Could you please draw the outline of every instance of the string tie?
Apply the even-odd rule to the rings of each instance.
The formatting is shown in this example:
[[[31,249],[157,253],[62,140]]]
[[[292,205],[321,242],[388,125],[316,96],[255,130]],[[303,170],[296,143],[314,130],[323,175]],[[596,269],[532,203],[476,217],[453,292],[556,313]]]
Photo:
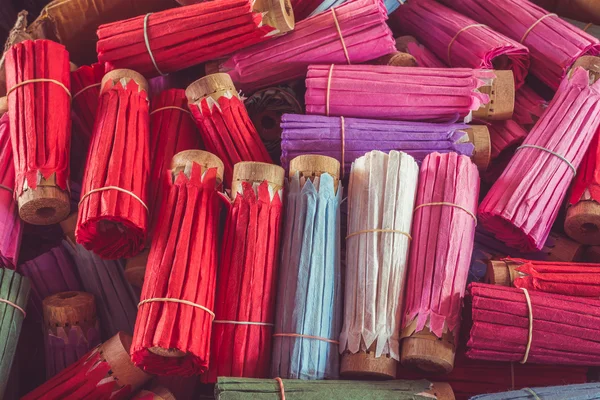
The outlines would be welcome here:
[[[586,31],[594,24],[592,23],[591,22],[587,24],[583,29],[584,32],[588,32]]]
[[[283,380],[279,377],[275,377],[277,378],[274,378],[278,384],[280,393],[281,400],[285,400],[285,393]]]
[[[148,24],[149,18],[152,13],[147,13],[144,18],[144,23],[143,30],[145,43],[147,51],[154,66],[159,75],[163,76],[167,76],[167,74],[163,73],[159,68],[155,59],[152,51],[150,45],[148,33]]]
[[[351,63],[349,55],[342,33],[336,14],[335,7],[331,9],[333,18],[337,29],[341,44],[347,61],[348,65],[351,65]]]
[[[72,98],[74,100],[81,94],[89,89],[101,86],[101,83],[96,83],[87,86],[78,91]]]
[[[528,308],[528,317],[529,321],[528,336],[528,341],[526,347],[525,353],[523,359],[519,363],[524,364],[527,362],[531,346],[532,341],[533,321],[533,317],[531,300],[527,289],[521,288],[523,290],[526,300]]]
[[[90,195],[94,193],[110,190],[115,190],[129,195],[139,202],[149,213],[149,209],[148,207],[141,198],[140,198],[134,193],[122,188],[115,186],[105,186],[107,187],[103,187],[91,190],[81,197],[80,201],[77,205],[81,206],[82,202]]]
[[[390,229],[368,229],[366,230],[362,230],[351,233],[346,236],[346,240],[347,239],[353,236],[366,233],[394,233],[401,234],[405,236],[410,240],[412,240],[412,236],[408,233],[403,231]]]
[[[68,88],[61,82],[57,80],[44,78],[40,78],[36,79],[32,79],[23,81],[17,84],[8,90],[6,96],[8,97],[12,92],[18,88],[27,84],[34,83],[52,83],[57,85],[64,89],[67,94],[70,98],[72,97],[70,92]]]
[[[326,116],[329,116],[330,106],[330,92],[332,77],[334,66],[334,64],[331,64],[329,71],[327,84],[326,97]]]
[[[189,114],[191,115],[190,111],[185,109],[181,107],[175,106],[165,106],[151,111],[149,115],[151,115],[160,111],[162,111],[170,109],[178,110]]]
[[[341,175],[342,179],[344,177],[345,163],[345,121],[343,116],[340,117],[341,123]]]
[[[477,225],[477,219],[474,213],[462,206],[457,204],[446,202],[433,202],[431,203],[426,203],[419,205],[415,207],[414,212],[423,207],[430,206],[448,206],[457,208],[462,210],[470,215],[474,220],[476,225]]]
[[[26,316],[26,313],[24,309],[15,303],[12,302],[6,299],[4,299],[0,298],[0,303],[4,303],[9,305],[18,310],[23,314],[23,318],[27,317]]]
[[[451,58],[451,49],[453,44],[462,32],[474,27],[488,27],[484,24],[471,24],[464,27],[457,32],[448,45],[447,50],[447,54],[448,64],[451,68],[452,67]]]
[[[541,17],[530,26],[524,34],[521,39],[519,43],[523,44],[523,43],[529,34],[533,29],[536,26],[542,21],[546,18],[551,16],[558,17],[557,15],[558,14],[550,13]]]
[[[173,298],[149,298],[151,299],[146,299],[138,303],[138,308],[143,305],[148,303],[157,302],[163,302],[178,303],[198,308],[208,313],[214,321],[215,316],[214,312],[207,308],[199,304],[186,300],[179,299]]]
[[[518,147],[515,151],[519,151],[520,149],[527,148],[532,148],[540,150],[548,153],[553,155],[557,157],[566,163],[570,168],[574,176],[576,175],[576,169],[574,165],[567,159],[563,156],[549,149],[540,146],[534,145],[526,144]]]
[[[279,334],[274,334],[271,336],[276,337],[297,337],[301,338],[312,339],[326,342],[334,344],[339,345],[339,341],[317,336],[306,335],[291,333],[277,333]]]
[[[533,394],[534,400],[541,400],[541,399],[533,389],[529,388],[525,388],[522,390],[529,392],[532,396]]]
[[[213,324],[227,324],[244,325],[248,325],[267,326],[272,327],[275,325],[272,323],[258,322],[246,321],[242,321],[222,320],[215,320],[214,319]]]

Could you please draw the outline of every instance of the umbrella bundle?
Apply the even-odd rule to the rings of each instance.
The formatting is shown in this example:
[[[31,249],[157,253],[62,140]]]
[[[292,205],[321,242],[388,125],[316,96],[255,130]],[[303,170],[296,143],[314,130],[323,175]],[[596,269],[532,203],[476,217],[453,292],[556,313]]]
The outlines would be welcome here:
[[[147,372],[155,374],[188,376],[197,375],[206,371],[209,361],[212,322],[215,317],[214,306],[218,251],[217,243],[221,205],[219,190],[222,184],[223,164],[216,156],[204,151],[193,150],[179,153],[174,157],[171,166],[173,183],[163,205],[148,260],[147,278],[144,282],[131,352],[133,363]]]
[[[272,162],[268,153],[249,117],[246,109],[230,78],[227,74],[218,73],[209,75],[194,82],[186,90],[190,110],[200,132],[201,137],[206,149],[221,159],[225,167],[224,177],[226,183],[231,182],[234,165],[242,161]]]
[[[528,85],[523,85],[515,94],[515,109],[513,115],[513,120],[523,127],[528,133],[541,117],[547,108],[549,102],[544,99],[539,95]]]
[[[396,51],[395,44],[391,31],[385,23],[387,17],[385,8],[380,0],[357,0],[347,2],[328,11],[298,23],[294,31],[282,37],[236,52],[219,67],[221,71],[227,72],[238,86],[245,90],[252,90],[279,83],[305,77],[308,65],[316,63],[331,64],[359,64]]]
[[[479,207],[480,220],[485,228],[507,244],[523,252],[532,252],[541,249],[556,218],[562,201],[581,161],[600,123],[600,83],[591,84],[588,72],[582,68],[577,67],[570,78],[566,78],[544,114],[519,148],[500,177],[494,184]]]
[[[2,315],[2,319],[0,319],[0,343],[2,343],[2,348],[0,352],[0,397],[3,397],[9,380],[9,376],[16,352],[23,321],[26,315],[26,307],[30,290],[30,284],[29,280],[16,272],[5,268],[0,268],[0,315]]]
[[[102,400],[106,399],[123,400],[131,398],[135,392],[150,380],[151,376],[134,366],[129,357],[129,350],[131,343],[131,336],[120,332],[109,340],[97,346],[76,362],[22,398],[24,400],[52,400],[79,399]]]
[[[407,271],[402,327],[402,364],[429,372],[450,372],[453,366],[460,323],[460,310],[467,280],[476,224],[476,214],[479,189],[479,176],[476,168],[469,158],[455,153],[443,154],[433,153],[424,159],[420,171],[412,233],[413,241]]]
[[[414,122],[390,121],[309,115],[286,114],[282,118],[282,154],[281,158],[282,166],[287,169],[291,159],[304,154],[316,154],[328,156],[336,159],[342,163],[344,177],[349,174],[352,163],[367,152],[374,149],[386,152],[393,150],[402,151],[410,155],[420,162],[431,152],[455,152],[472,157],[473,161],[483,170],[488,166],[490,154],[490,142],[488,130],[485,126],[457,124],[438,124]]]
[[[340,351],[342,355],[341,372],[343,376],[365,376],[395,378],[397,365],[400,358],[400,329],[403,291],[408,255],[413,206],[417,187],[418,165],[412,157],[402,152],[392,151],[388,154],[378,151],[372,151],[354,161],[351,171],[348,192],[348,229],[346,239],[345,300],[343,325],[340,336]]]
[[[17,264],[21,245],[21,240],[23,228],[23,222],[19,216],[17,203],[14,198],[15,172],[9,125],[9,115],[6,113],[0,116],[0,172],[2,177],[0,180],[0,260],[1,266],[6,268],[15,269]]]
[[[292,160],[289,171],[290,177],[287,193],[286,212],[282,242],[282,250],[276,308],[271,369],[272,376],[294,379],[336,379],[339,375],[339,360],[338,335],[341,328],[342,306],[342,297],[340,251],[340,214],[339,210],[343,189],[339,182],[340,165],[337,160],[325,156],[305,155]]]
[[[531,73],[551,88],[556,90],[569,69],[578,58],[585,55],[596,55],[600,53],[600,41],[590,35],[560,19],[556,14],[551,14],[528,1],[518,0],[500,0],[496,1],[478,0],[443,0],[443,2],[461,13],[489,26],[493,29],[524,45],[529,49],[531,61]]]
[[[148,193],[149,219],[148,240],[147,247],[158,222],[159,212],[164,199],[168,194],[167,183],[169,179],[167,171],[173,156],[182,151],[200,148],[200,137],[187,106],[187,100],[184,89],[170,89],[162,92],[152,98],[150,110],[150,124],[149,147],[151,167],[149,177]],[[128,261],[126,265],[126,276],[131,283],[138,287],[142,286],[149,251],[148,247],[143,252]]]
[[[148,227],[147,187],[149,171],[149,117],[147,91],[147,84],[144,78],[135,72],[128,70],[115,70],[105,75],[102,81],[101,91],[94,130],[90,146],[89,154],[94,154],[87,161],[79,209],[76,233],[77,242],[102,257],[108,259],[115,259],[137,255],[145,246]]]
[[[474,396],[471,400],[527,400],[532,398],[536,399],[557,400],[563,399],[576,400],[588,400],[596,398],[600,390],[600,383],[584,383],[582,384],[544,387],[525,388],[520,390],[491,394],[485,394]]]
[[[100,344],[100,334],[98,321],[96,315],[96,307],[93,295],[85,292],[62,292],[46,297],[43,301],[45,354],[46,354],[46,375],[48,379],[54,376],[64,369],[78,360],[94,347]]]
[[[6,63],[7,92],[11,135],[16,174],[15,193],[21,218],[30,224],[47,225],[57,223],[68,216],[70,210],[68,182],[69,178],[69,154],[71,131],[70,108],[70,99],[69,54],[62,45],[48,40],[26,40],[11,47],[5,55]]]
[[[511,71],[459,69],[418,68],[369,65],[311,65],[308,70],[305,99],[307,114],[417,121],[455,121],[459,119],[469,122],[472,116],[480,119],[503,120],[511,118],[514,100],[514,79]]]
[[[520,88],[523,84],[529,68],[529,51],[525,46],[483,25],[444,6],[433,0],[418,0],[407,2],[400,11],[392,16],[404,34],[412,35],[433,52],[450,67],[483,68],[501,70],[509,69],[513,71],[516,89]]]
[[[210,365],[204,380],[215,383],[217,376],[235,376],[259,378],[268,377],[270,368],[273,329],[275,317],[276,285],[279,266],[280,227],[283,216],[283,199],[284,169],[276,165],[254,162],[241,162],[234,166],[232,188],[232,202],[228,210],[221,252],[215,301],[215,317],[212,328],[212,341]]]
[[[418,67],[435,68],[445,68],[446,66],[440,59],[427,48],[418,42],[417,39],[412,36],[402,36],[397,38],[396,39],[396,46],[397,50],[411,55],[415,58]]]
[[[148,77],[166,74],[224,56],[235,51],[265,40],[277,34],[288,32],[294,28],[294,19],[289,0],[277,0],[256,2],[248,0],[226,0],[217,2],[203,2],[196,4],[138,16],[124,21],[119,21],[100,26],[97,32],[99,40],[97,44],[98,60],[107,64],[107,69],[124,68],[133,69]]]

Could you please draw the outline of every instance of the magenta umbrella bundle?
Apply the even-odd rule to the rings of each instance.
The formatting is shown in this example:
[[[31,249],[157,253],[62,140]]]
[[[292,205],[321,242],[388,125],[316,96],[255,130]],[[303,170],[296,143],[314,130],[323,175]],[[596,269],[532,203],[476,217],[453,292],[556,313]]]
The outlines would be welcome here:
[[[576,27],[562,20],[555,14],[551,14],[526,0],[441,0],[446,4],[463,14],[468,16],[515,40],[529,48],[531,59],[531,73],[553,89],[557,89],[566,73],[578,57],[585,55],[597,55],[600,51],[600,41]]]
[[[382,2],[378,0],[357,0],[348,2],[297,24],[294,31],[281,37],[237,52],[219,67],[221,71],[229,73],[235,84],[245,90],[255,89],[304,77],[308,66],[313,63],[340,64],[358,64],[395,52],[395,42],[391,32],[386,24],[387,12]]]
[[[513,71],[517,90],[523,83],[529,67],[529,52],[526,47],[487,27],[440,4],[433,0],[412,0],[401,6],[399,11],[391,15],[403,33],[412,35],[431,50],[450,67],[461,67],[495,69],[509,69]]]
[[[467,354],[470,358],[483,360],[546,364],[583,365],[587,366],[600,365],[600,300],[537,292],[529,292],[522,289],[476,283],[469,286],[473,325],[470,331]]]
[[[581,161],[600,123],[600,83],[590,84],[588,72],[579,67],[574,70],[571,78],[565,79],[545,113],[520,147],[500,177],[492,187],[479,208],[480,220],[485,228],[505,243],[524,252],[532,252],[541,249],[557,216],[562,201]]]
[[[412,36],[402,36],[396,39],[396,47],[398,51],[410,54],[415,58],[419,67],[434,68],[444,68],[447,66],[439,59],[427,48],[420,43]]]
[[[460,119],[469,122],[472,116],[484,119],[507,119],[511,117],[514,98],[514,84],[512,71],[461,69],[419,68],[367,65],[311,65],[308,70],[305,99],[307,114],[416,121],[453,121]],[[490,107],[493,99],[494,106]]]

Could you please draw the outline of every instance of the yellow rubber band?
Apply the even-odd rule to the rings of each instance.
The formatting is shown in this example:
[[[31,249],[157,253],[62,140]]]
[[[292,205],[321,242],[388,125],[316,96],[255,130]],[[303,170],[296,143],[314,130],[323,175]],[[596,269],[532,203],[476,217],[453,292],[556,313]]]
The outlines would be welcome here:
[[[446,202],[434,202],[430,203],[425,203],[415,207],[414,212],[423,207],[430,206],[449,206],[457,208],[462,210],[469,214],[474,220],[476,225],[477,223],[477,219],[474,213],[462,206],[457,204]]]
[[[351,65],[351,63],[349,55],[341,30],[336,14],[335,9],[335,7],[331,9],[333,18],[338,32],[342,47],[347,61],[348,65]]]
[[[190,111],[180,107],[174,106],[165,106],[151,111],[149,115],[151,115],[157,112],[166,110],[171,109],[179,110],[183,112],[187,113],[191,115]]]
[[[544,15],[540,18],[529,27],[531,28],[527,29],[527,30],[522,37],[519,43],[523,44],[524,40],[526,39],[529,34],[533,29],[538,24],[546,18],[551,16],[558,17],[557,14],[552,13]]]
[[[532,341],[533,323],[533,317],[531,301],[528,290],[524,288],[519,289],[523,290],[528,308],[528,315],[529,323],[528,336],[528,340],[525,353],[523,359],[519,363],[524,364],[527,362],[531,346]]]
[[[115,190],[129,195],[135,199],[149,212],[148,206],[135,194],[134,193],[119,187],[115,186],[106,186],[108,187],[103,187],[91,190],[81,197],[81,199],[78,205],[81,206],[82,202],[90,195],[94,193],[111,190]]]
[[[25,310],[16,304],[8,300],[0,298],[0,303],[4,303],[9,305],[18,310],[22,313],[24,318],[26,317],[26,313]]]
[[[142,305],[149,303],[156,302],[165,302],[178,303],[191,306],[197,308],[201,309],[211,315],[211,316],[214,321],[215,316],[214,312],[207,308],[201,305],[194,303],[190,301],[186,300],[171,298],[152,298],[141,301],[138,305],[138,309]]]
[[[72,98],[73,100],[78,96],[87,90],[92,88],[101,86],[101,83],[98,83],[94,84],[87,86],[83,88],[75,94]]]
[[[8,97],[12,92],[18,88],[27,84],[34,83],[53,83],[63,88],[70,98],[71,98],[71,94],[68,88],[61,82],[53,79],[39,78],[40,79],[36,79],[26,80],[19,83],[14,86],[9,90],[7,92],[6,96]]]
[[[451,49],[453,44],[461,33],[473,27],[488,27],[484,24],[472,24],[464,27],[457,32],[450,42],[447,48],[447,56],[448,64],[451,68],[452,67],[451,58]]]

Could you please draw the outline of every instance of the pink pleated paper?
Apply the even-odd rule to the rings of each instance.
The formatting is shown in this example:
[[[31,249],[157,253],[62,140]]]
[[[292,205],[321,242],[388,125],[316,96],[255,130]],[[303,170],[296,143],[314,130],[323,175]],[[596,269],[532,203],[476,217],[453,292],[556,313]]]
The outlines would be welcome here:
[[[548,102],[534,91],[530,86],[524,85],[515,93],[515,107],[513,115],[513,120],[523,127],[528,132],[532,129],[535,124],[544,113],[548,106]]]
[[[527,137],[523,146],[540,146],[535,148],[527,147],[518,150],[500,177],[493,186],[481,204],[479,210],[481,222],[485,228],[506,244],[527,253],[540,250],[548,236],[569,186],[575,175],[575,170],[579,165],[600,123],[600,82],[590,84],[589,73],[585,70],[579,67],[574,70],[572,77],[564,79],[549,107]]]
[[[386,8],[380,0],[356,0],[347,2],[335,8],[316,15],[298,23],[293,32],[272,40],[236,52],[220,66],[220,71],[229,73],[236,86],[244,90],[251,90],[304,77],[310,63],[343,64],[358,64],[395,52],[395,43],[391,32],[385,22],[387,18]]]
[[[402,33],[412,35],[416,38],[449,66],[454,67],[483,68],[489,69],[512,70],[514,74],[516,89],[523,85],[529,66],[529,51],[525,46],[483,25],[444,6],[433,0],[412,0],[400,6],[399,11],[392,14],[391,19],[395,20]]]
[[[434,68],[446,68],[447,66],[434,54],[427,48],[420,43],[412,36],[402,36],[396,39],[396,47],[398,51],[407,53],[413,56],[416,60],[419,67]]]
[[[440,0],[445,4],[464,14],[521,43],[529,48],[531,59],[531,72],[544,83],[553,89],[557,89],[566,73],[577,58],[584,55],[596,55],[600,53],[600,41],[587,33],[526,0]]]

